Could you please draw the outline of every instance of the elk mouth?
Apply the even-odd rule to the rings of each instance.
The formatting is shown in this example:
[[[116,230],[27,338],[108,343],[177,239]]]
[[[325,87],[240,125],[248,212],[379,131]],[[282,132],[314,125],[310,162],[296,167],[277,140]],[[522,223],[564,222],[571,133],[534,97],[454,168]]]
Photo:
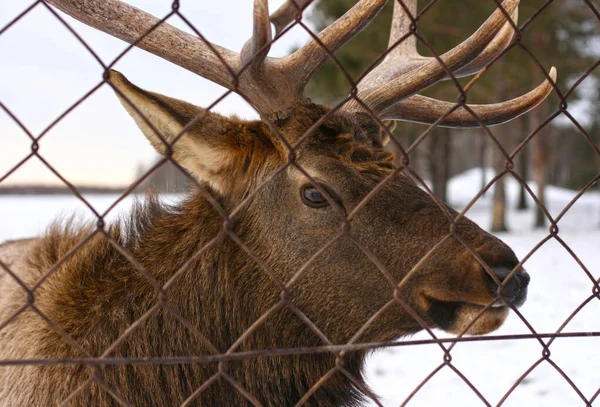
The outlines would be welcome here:
[[[433,323],[438,327],[445,331],[455,334],[463,334],[478,335],[488,333],[493,331],[500,327],[507,317],[509,310],[507,306],[502,303],[496,303],[492,306],[466,302],[441,301],[431,297],[425,297],[428,303],[427,314]]]

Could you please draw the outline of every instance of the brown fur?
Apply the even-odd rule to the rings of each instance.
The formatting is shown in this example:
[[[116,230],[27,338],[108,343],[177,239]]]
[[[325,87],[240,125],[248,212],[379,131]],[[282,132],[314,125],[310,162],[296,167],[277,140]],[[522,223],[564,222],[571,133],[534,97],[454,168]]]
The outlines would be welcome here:
[[[120,76],[111,78],[118,91],[139,99],[135,104],[170,143],[183,128],[185,132],[173,146],[172,156],[205,181],[203,185],[229,214],[238,208],[232,221],[235,234],[285,283],[317,252],[339,234],[343,218],[383,179],[393,171],[392,155],[383,149],[377,124],[364,115],[331,114],[328,108],[308,103],[270,118],[271,125],[223,118],[211,112],[203,122],[185,126],[204,111],[196,107],[139,89]],[[162,286],[190,259],[203,250],[167,290],[167,303],[223,353],[264,313],[280,301],[280,289],[271,276],[233,239],[223,236],[204,248],[223,228],[224,219],[197,188],[179,204],[168,208],[152,197],[135,207],[130,218],[106,230]],[[441,209],[405,175],[397,175],[352,216],[348,236],[341,237],[311,263],[290,289],[292,302],[335,344],[345,344],[394,294],[394,287],[356,245],[356,241],[375,255],[397,283],[448,232],[450,224]],[[99,232],[59,266],[34,294],[35,306],[92,357],[98,357],[160,299],[155,287]],[[430,326],[458,332],[495,296],[480,265],[456,239],[450,238],[437,249],[428,262],[399,288],[400,295]],[[101,366],[96,375],[110,388],[134,406],[178,406],[217,371],[217,363],[114,364]],[[255,358],[225,363],[226,371],[265,406],[292,406],[336,364],[334,355],[324,354]],[[90,377],[90,369],[80,365],[28,366],[0,366],[0,407],[57,405]],[[201,338],[162,306],[135,328],[106,358],[197,356],[212,354]],[[0,331],[0,359],[80,358],[85,357],[29,309]],[[68,223],[57,224],[23,253],[19,274],[30,287],[95,228]],[[243,351],[323,345],[318,336],[285,306],[268,317],[236,350]],[[515,266],[516,258],[508,247],[464,218],[458,222],[457,233],[491,265]],[[295,162],[331,193],[341,207],[310,208],[299,199],[302,186],[311,183],[293,164],[278,172],[288,159],[288,151],[279,135],[293,145],[325,114],[329,117],[299,145]],[[423,329],[398,303],[379,316],[360,338],[363,342],[391,340]],[[360,389],[337,370],[315,393],[307,406],[358,406],[362,398]],[[223,377],[208,387],[191,405],[240,406],[250,404]],[[0,321],[5,320],[28,300],[22,289],[13,283],[0,288]],[[117,401],[95,382],[72,399],[71,406],[117,406]],[[487,333],[502,324],[507,311],[487,311],[470,333]],[[360,381],[365,352],[348,352],[343,365]],[[168,150],[131,107],[131,99],[123,102],[155,147],[167,155]],[[444,321],[431,310],[447,303],[454,313]],[[218,156],[209,167],[195,151]],[[270,181],[256,190],[268,176]]]

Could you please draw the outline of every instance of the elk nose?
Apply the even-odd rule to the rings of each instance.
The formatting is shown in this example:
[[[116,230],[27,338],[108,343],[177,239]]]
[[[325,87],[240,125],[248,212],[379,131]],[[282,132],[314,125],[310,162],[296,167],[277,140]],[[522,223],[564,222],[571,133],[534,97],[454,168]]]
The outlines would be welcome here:
[[[502,284],[502,288],[498,291],[498,286],[492,277],[484,270],[489,286],[493,291],[498,293],[501,298],[505,299],[516,306],[520,306],[525,302],[527,295],[527,287],[530,281],[530,275],[521,267],[508,281],[507,278],[514,268],[512,268],[501,266],[499,267],[492,267],[493,273]]]

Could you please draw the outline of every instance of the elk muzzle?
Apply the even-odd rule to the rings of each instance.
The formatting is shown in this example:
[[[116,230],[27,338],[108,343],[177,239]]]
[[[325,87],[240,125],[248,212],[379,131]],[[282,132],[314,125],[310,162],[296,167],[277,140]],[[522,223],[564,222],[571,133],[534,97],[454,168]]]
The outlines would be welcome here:
[[[530,276],[525,270],[521,268],[511,276],[513,268],[505,267],[493,267],[492,270],[496,279],[492,278],[484,269],[486,280],[490,288],[502,299],[501,302],[497,302],[493,305],[500,306],[504,305],[507,303],[520,307],[525,301],[527,297],[527,288],[530,280]],[[496,278],[500,284],[501,285],[497,285]]]
[[[471,276],[460,278],[448,278],[444,285],[440,279],[434,289],[426,289],[422,291],[428,316],[434,325],[448,332],[456,334],[481,334],[488,333],[500,327],[505,320],[511,308],[523,305],[527,297],[527,290],[530,279],[529,274],[522,268],[518,267],[518,262],[512,251],[506,247],[501,253],[501,258],[491,259],[483,253],[483,257],[489,267],[485,268],[476,261],[459,263],[462,267],[457,264],[453,267],[469,271],[462,273],[452,273],[456,275]]]

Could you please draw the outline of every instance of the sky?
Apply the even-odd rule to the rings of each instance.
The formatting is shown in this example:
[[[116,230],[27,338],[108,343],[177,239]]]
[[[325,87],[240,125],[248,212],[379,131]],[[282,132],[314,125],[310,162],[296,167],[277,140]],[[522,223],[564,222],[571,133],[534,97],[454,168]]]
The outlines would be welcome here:
[[[140,166],[149,166],[157,157],[152,148],[121,105],[108,85],[104,85],[46,132],[47,128],[79,99],[102,81],[103,68],[87,50],[41,2],[20,20],[0,34],[0,101],[35,137],[45,132],[39,144],[39,154],[62,176],[75,185],[128,185],[133,181]],[[134,48],[114,66],[138,86],[202,106],[209,106],[225,93],[225,89],[158,57],[141,50]],[[238,52],[250,36],[252,28],[252,0],[196,1],[182,0],[180,11],[208,40]],[[0,108],[0,184],[61,184],[61,180],[36,157],[32,157],[15,171],[11,172],[31,151],[31,140],[6,112]],[[80,23],[58,12],[71,27],[81,36],[106,64],[112,62],[129,44]],[[259,117],[250,105],[232,93],[212,109],[218,113],[252,119]],[[271,49],[270,56],[282,56],[309,40],[309,35],[297,25],[279,39]],[[0,0],[0,30],[32,4],[34,0],[20,1]],[[134,0],[127,2],[158,17],[166,16],[171,10],[171,0]],[[583,103],[569,104],[569,112],[584,124],[589,116]],[[167,22],[189,32],[193,32],[180,18],[174,17]],[[589,79],[579,87],[580,91],[598,89]],[[270,0],[271,12],[282,4],[284,0]],[[556,123],[569,121],[558,116]]]
[[[43,4],[38,4],[20,20],[0,35],[0,101],[19,119],[32,135],[38,136],[58,117],[102,80],[103,68],[84,47]],[[40,141],[39,154],[64,177],[76,185],[126,185],[133,181],[137,168],[152,162],[156,156],[149,144],[120,104],[110,88],[105,84],[49,130]],[[132,81],[144,88],[191,102],[199,106],[208,106],[224,93],[225,89],[156,56],[134,48],[114,66]],[[252,33],[252,0],[202,1],[182,0],[180,11],[208,40],[238,52]],[[0,109],[0,180],[31,152],[31,140],[6,112]],[[127,47],[126,43],[86,26],[59,12],[64,19],[91,47],[108,64]],[[21,183],[59,184],[60,180],[38,158],[34,157],[2,181],[2,185]],[[259,117],[248,104],[236,95],[230,95],[214,108],[215,112],[250,119]],[[282,56],[308,40],[308,34],[296,26],[273,45],[269,56]],[[34,2],[16,1],[0,0],[0,30]],[[158,17],[166,16],[171,9],[171,0],[137,0],[127,2]],[[168,22],[186,31],[192,31],[176,16]],[[284,0],[272,0],[268,3],[273,12]]]

